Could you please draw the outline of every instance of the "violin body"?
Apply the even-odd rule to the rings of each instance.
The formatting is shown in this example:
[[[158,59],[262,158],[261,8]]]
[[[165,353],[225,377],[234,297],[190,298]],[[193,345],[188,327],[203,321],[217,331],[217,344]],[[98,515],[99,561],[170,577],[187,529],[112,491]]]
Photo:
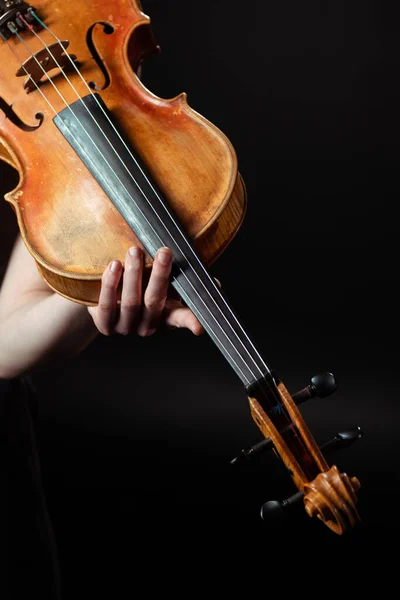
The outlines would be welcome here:
[[[209,265],[223,252],[241,226],[246,211],[246,190],[238,170],[236,154],[230,142],[220,130],[190,107],[184,93],[166,100],[156,96],[141,83],[137,73],[144,58],[159,49],[153,37],[149,18],[141,12],[137,2],[104,0],[96,3],[66,3],[60,0],[37,0],[35,8],[40,17],[76,58],[76,63],[86,82],[94,82],[93,91],[97,90],[129,144],[137,151],[152,177],[158,185],[205,263]],[[133,245],[143,245],[53,123],[54,115],[91,92],[68,62],[64,70],[69,82],[57,67],[45,74],[30,57],[28,50],[16,37],[7,41],[14,48],[14,58],[5,42],[0,47],[0,95],[3,109],[0,113],[0,157],[18,170],[21,179],[16,189],[5,196],[15,210],[21,234],[42,276],[55,291],[72,300],[88,305],[97,304],[103,270],[112,259],[123,261],[128,248]],[[42,42],[28,33],[25,44],[45,65]],[[45,29],[39,32],[41,40],[51,47],[56,39]],[[26,71],[36,80],[39,90],[26,84],[29,80]],[[16,56],[25,62],[25,71],[19,74]],[[152,257],[146,252],[146,268],[151,267]],[[50,76],[57,89],[45,78]],[[41,97],[40,90],[48,100],[49,104]]]

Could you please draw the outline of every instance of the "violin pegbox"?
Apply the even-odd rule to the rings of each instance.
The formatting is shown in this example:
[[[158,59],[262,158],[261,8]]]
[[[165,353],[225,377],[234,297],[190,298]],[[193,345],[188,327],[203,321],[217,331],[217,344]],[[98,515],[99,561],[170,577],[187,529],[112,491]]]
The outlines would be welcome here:
[[[330,441],[318,447],[300,413],[298,405],[313,397],[327,397],[337,389],[337,383],[332,373],[322,373],[312,378],[310,384],[292,396],[281,382],[277,382],[278,404],[265,393],[252,394],[249,398],[251,413],[254,420],[265,437],[262,441],[248,449],[242,450],[239,456],[232,460],[232,464],[242,463],[267,450],[273,449],[285,465],[298,491],[291,497],[282,501],[268,501],[261,508],[261,518],[265,521],[274,522],[291,508],[303,501],[306,512],[311,518],[315,516],[335,533],[340,535],[361,521],[356,508],[357,498],[356,493],[360,487],[360,481],[355,477],[350,477],[345,473],[341,473],[336,466],[329,467],[325,457],[329,450],[348,447],[363,436],[359,426],[335,435]],[[279,413],[281,420],[276,420]]]

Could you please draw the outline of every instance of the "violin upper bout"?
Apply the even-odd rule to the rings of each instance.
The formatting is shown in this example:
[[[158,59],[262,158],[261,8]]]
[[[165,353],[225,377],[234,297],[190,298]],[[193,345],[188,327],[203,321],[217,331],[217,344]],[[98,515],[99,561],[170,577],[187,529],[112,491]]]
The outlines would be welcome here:
[[[357,498],[356,493],[360,487],[360,481],[355,477],[349,477],[344,473],[340,473],[336,466],[332,466],[330,470],[319,474],[313,481],[304,485],[304,502],[306,511],[310,517],[316,516],[324,522],[331,530],[340,535],[346,531],[349,527],[353,527],[361,520],[356,508]]]

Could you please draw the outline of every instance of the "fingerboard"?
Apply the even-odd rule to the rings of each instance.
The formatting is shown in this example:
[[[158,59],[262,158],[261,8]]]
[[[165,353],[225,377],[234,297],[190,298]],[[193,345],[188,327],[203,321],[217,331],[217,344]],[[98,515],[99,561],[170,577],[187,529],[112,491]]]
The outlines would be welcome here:
[[[257,386],[275,389],[275,384],[270,370],[256,349],[227,299],[209,273],[184,230],[176,215],[172,213],[167,201],[137,154],[125,140],[113,122],[112,115],[98,94],[91,94],[66,108],[53,119],[55,124],[101,187],[153,259],[159,247],[169,247],[173,253],[173,267],[171,283],[186,304],[190,308],[238,376],[247,389]]]

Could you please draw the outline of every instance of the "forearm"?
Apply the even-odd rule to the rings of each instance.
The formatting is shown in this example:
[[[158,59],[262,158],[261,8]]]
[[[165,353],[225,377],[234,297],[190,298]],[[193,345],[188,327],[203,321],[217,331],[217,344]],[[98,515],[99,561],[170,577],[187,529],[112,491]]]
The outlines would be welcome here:
[[[0,320],[0,378],[13,378],[30,371],[34,368],[57,364],[59,361],[79,354],[99,333],[85,306],[67,300],[57,294],[50,294],[34,295],[5,317]]]

